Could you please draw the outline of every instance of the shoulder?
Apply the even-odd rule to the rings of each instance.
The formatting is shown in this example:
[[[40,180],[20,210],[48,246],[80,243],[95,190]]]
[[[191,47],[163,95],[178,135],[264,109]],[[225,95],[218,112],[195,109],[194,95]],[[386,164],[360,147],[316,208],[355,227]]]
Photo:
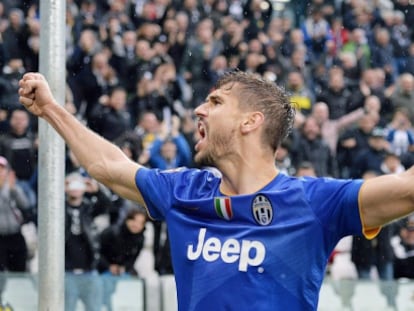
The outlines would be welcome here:
[[[213,168],[206,168],[200,169],[194,168],[180,167],[172,169],[162,170],[158,169],[144,168],[144,167],[139,170],[139,174],[144,175],[147,177],[151,177],[162,176],[166,178],[180,179],[185,180],[189,180],[206,179],[213,180],[211,179],[221,178],[220,172]]]
[[[307,196],[319,195],[324,196],[331,192],[341,192],[341,190],[346,190],[348,187],[353,189],[354,185],[358,190],[361,185],[361,180],[344,179],[340,179],[327,177],[310,177],[312,176],[294,177],[287,176],[280,174],[284,177],[279,177],[280,179],[279,184],[283,187],[281,188],[301,189],[305,192]]]
[[[208,168],[199,169],[183,167],[167,170],[142,168],[138,171],[136,180],[140,190],[152,185],[153,189],[162,187],[166,190],[166,186],[171,189],[181,190],[179,192],[194,193],[199,193],[200,191],[213,190],[219,186],[221,179],[221,174],[216,169]]]

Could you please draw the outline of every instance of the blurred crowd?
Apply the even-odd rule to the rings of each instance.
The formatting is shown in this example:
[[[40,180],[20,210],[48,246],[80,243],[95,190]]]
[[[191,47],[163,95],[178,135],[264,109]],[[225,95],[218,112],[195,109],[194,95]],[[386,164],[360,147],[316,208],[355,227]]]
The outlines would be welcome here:
[[[362,178],[402,172],[414,164],[414,30],[414,2],[407,0],[290,0],[66,0],[66,86],[65,107],[93,130],[119,146],[130,158],[148,167],[170,169],[182,166],[193,167],[192,154],[197,135],[192,109],[202,102],[219,77],[231,70],[240,69],[273,81],[287,90],[297,111],[295,128],[276,154],[275,163],[282,173],[294,176],[312,175],[321,177]],[[36,225],[38,121],[22,109],[18,101],[18,81],[26,71],[38,71],[41,21],[38,1],[3,0],[0,4],[0,199],[0,270],[25,271],[34,251],[27,247],[28,237],[20,230],[27,222]],[[143,240],[142,207],[118,197],[90,178],[68,148],[66,154],[66,272],[78,276],[67,280],[76,291],[65,293],[74,303],[85,285],[76,278],[97,271],[101,274],[120,275],[126,273],[137,275],[132,266],[143,245]],[[407,218],[388,226],[372,241],[356,236],[347,250],[360,278],[369,278],[373,264],[377,267],[379,277],[385,280],[403,277],[413,278],[414,251],[414,223]],[[154,269],[161,274],[172,273],[165,224],[150,220],[154,230],[152,245],[155,260]],[[97,225],[94,219],[103,215],[107,221]],[[123,242],[110,242],[112,233]],[[114,284],[106,282],[106,291]],[[333,260],[342,250],[333,253]]]

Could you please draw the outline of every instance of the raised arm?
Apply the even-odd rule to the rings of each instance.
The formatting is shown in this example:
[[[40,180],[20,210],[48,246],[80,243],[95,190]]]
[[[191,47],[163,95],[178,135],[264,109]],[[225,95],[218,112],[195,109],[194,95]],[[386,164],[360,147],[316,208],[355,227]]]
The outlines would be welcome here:
[[[360,207],[362,220],[365,228],[375,228],[386,224],[394,220],[402,217],[410,213],[414,212],[414,166],[401,174],[384,175],[365,181],[360,191]]]
[[[61,135],[81,164],[93,178],[105,185],[123,197],[144,204],[142,197],[135,184],[135,175],[137,171],[141,166],[131,160],[116,146],[95,133],[89,129],[80,122],[70,113],[57,103],[51,92],[48,84],[45,78],[40,73],[26,73],[19,83],[19,87],[20,102],[33,114],[44,119]]]

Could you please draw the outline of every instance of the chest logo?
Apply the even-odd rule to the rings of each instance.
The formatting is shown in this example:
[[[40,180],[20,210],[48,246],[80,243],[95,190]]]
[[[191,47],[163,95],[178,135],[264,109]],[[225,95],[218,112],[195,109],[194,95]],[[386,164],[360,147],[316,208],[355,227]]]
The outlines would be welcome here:
[[[273,218],[273,210],[272,206],[270,202],[266,196],[260,194],[255,197],[252,204],[252,212],[255,219],[257,223],[263,226],[269,225],[272,222]]]
[[[233,216],[233,213],[231,203],[231,199],[228,197],[215,197],[214,200],[214,204],[215,210],[218,216],[226,220],[230,220]]]

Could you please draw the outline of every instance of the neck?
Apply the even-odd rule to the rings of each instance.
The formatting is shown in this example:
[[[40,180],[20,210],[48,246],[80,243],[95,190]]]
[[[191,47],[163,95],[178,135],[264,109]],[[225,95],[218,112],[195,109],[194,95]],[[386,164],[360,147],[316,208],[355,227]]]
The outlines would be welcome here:
[[[250,194],[258,191],[267,185],[275,178],[278,173],[275,163],[274,157],[272,156],[266,159],[257,155],[258,156],[254,159],[241,158],[237,161],[232,160],[225,163],[221,163],[218,167],[222,174],[223,175],[220,190],[224,195],[231,195]]]

